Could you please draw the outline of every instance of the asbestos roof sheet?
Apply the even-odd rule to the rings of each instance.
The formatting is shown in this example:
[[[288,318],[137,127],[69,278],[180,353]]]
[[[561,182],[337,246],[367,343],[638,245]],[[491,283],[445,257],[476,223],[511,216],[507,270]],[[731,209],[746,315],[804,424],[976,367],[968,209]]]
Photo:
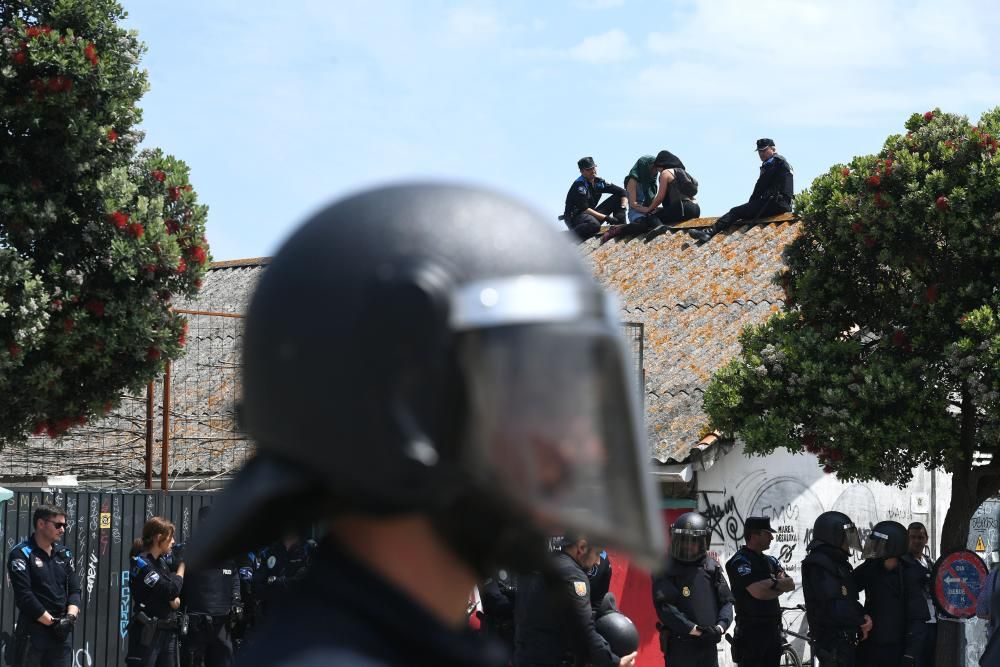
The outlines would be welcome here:
[[[702,409],[703,393],[713,373],[739,352],[739,334],[745,326],[762,322],[784,305],[782,289],[771,282],[783,265],[783,248],[797,235],[797,224],[793,216],[781,216],[752,225],[736,226],[714,236],[709,242],[699,246],[682,230],[668,232],[645,244],[641,237],[599,245],[597,239],[581,244],[580,250],[603,285],[619,295],[623,307],[622,320],[644,323],[645,408],[652,457],[662,463],[686,461],[708,431],[708,420]]]

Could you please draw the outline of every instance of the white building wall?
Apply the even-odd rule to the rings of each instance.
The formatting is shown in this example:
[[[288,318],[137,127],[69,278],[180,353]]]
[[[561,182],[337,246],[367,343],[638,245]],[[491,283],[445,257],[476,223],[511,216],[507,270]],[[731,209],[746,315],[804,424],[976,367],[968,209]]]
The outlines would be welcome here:
[[[749,516],[768,516],[776,534],[768,553],[775,556],[797,583],[795,591],[780,598],[781,605],[790,607],[803,602],[799,572],[811,536],[813,523],[820,513],[832,510],[843,512],[852,518],[864,537],[874,524],[883,520],[894,520],[906,525],[914,521],[924,522],[931,534],[930,555],[936,559],[938,538],[950,497],[950,475],[916,469],[912,482],[902,489],[878,483],[846,483],[823,471],[815,456],[808,454],[775,453],[765,457],[745,457],[739,445],[706,471],[697,472],[698,508],[708,519],[713,532],[710,549],[723,566],[742,544],[743,521]],[[789,611],[784,617],[790,630],[804,632],[804,614]],[[732,666],[728,642],[720,644],[720,666]],[[803,641],[793,644],[801,656],[804,651]]]

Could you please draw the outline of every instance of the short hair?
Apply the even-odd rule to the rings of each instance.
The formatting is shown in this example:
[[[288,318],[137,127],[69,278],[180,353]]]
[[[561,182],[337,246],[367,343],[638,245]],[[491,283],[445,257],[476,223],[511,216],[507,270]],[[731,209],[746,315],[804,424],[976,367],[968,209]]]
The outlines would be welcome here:
[[[172,537],[175,532],[175,525],[167,519],[162,517],[154,516],[147,520],[143,528],[141,541],[144,549],[148,549],[153,546],[156,539],[162,537]]]
[[[911,522],[907,528],[908,532],[914,530],[921,530],[925,533],[928,533],[926,526],[920,522]]]
[[[32,526],[37,526],[37,524],[40,520],[45,521],[57,516],[65,516],[66,514],[62,508],[56,505],[44,504],[36,507],[33,514]]]

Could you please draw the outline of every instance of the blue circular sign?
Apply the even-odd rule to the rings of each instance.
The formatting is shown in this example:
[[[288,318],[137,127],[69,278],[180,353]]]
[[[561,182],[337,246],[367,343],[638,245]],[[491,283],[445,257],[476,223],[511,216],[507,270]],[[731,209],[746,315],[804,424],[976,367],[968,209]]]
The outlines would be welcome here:
[[[935,564],[933,574],[933,595],[935,603],[945,614],[957,618],[970,618],[975,616],[977,599],[987,577],[988,572],[985,563],[976,553],[968,550],[956,550],[945,555]]]

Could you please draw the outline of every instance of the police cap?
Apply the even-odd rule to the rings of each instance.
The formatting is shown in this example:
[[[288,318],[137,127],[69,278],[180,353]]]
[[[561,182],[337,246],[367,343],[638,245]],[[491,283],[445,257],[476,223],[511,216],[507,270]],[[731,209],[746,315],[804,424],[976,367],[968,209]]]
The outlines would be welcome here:
[[[748,536],[752,531],[759,530],[765,530],[773,534],[775,532],[770,525],[770,521],[768,517],[748,517],[745,522],[744,527],[744,536]]]
[[[587,156],[579,159],[577,163],[580,170],[592,168],[596,166],[596,164],[593,157]]]
[[[765,149],[769,147],[775,147],[775,143],[773,139],[767,138],[761,138],[756,141],[756,151],[760,151]]]

